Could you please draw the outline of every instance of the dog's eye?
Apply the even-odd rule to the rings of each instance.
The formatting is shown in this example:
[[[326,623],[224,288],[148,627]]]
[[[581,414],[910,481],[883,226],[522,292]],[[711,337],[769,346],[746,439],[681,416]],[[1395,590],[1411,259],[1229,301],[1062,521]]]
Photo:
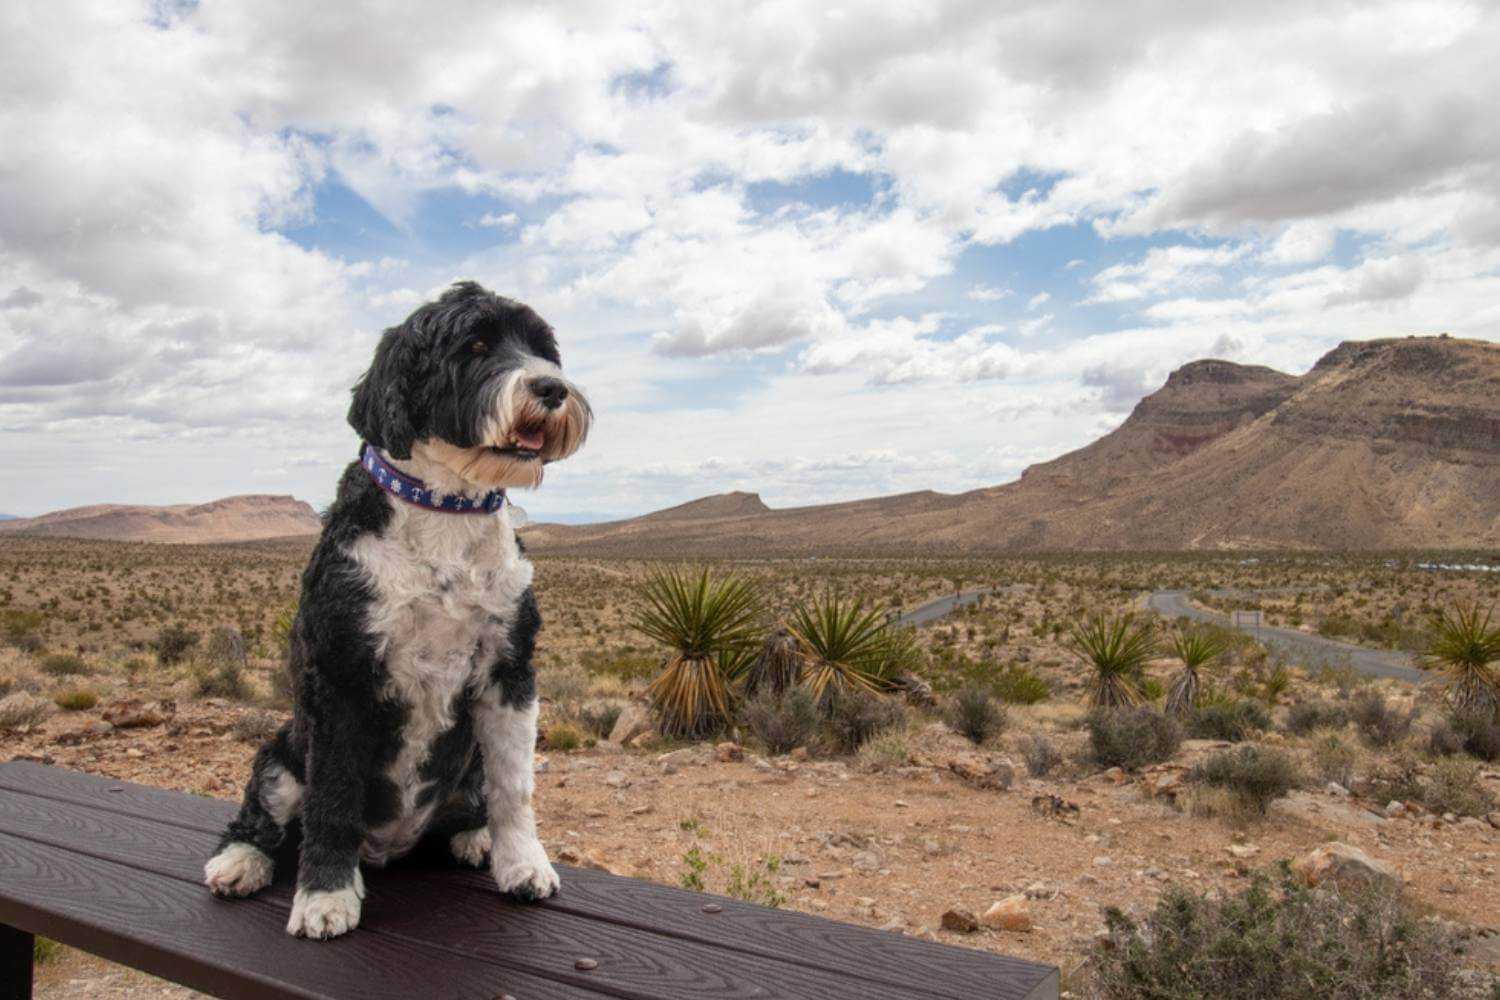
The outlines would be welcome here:
[[[473,354],[480,355],[488,353],[488,345],[483,339],[476,339],[470,343],[470,350]]]

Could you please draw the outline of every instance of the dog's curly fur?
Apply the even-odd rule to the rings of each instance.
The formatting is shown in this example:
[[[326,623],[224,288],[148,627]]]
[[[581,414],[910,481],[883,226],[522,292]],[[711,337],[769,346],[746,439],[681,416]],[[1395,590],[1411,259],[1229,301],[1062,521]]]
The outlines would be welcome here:
[[[379,488],[357,461],[345,470],[304,578],[288,656],[295,694],[294,717],[257,753],[241,809],[205,869],[206,883],[219,896],[247,896],[272,880],[274,854],[300,841],[300,862],[289,933],[316,938],[334,937],[358,925],[364,892],[359,862],[380,865],[431,839],[464,864],[489,864],[501,891],[532,899],[555,893],[559,882],[536,835],[531,802],[537,705],[531,654],[541,620],[530,584],[532,573],[503,506],[496,515],[456,514],[409,505]],[[587,435],[592,413],[578,389],[563,378],[553,330],[529,307],[463,282],[383,334],[369,369],[354,389],[348,422],[392,464],[440,492],[479,496],[496,487],[537,486],[545,463],[572,455]]]

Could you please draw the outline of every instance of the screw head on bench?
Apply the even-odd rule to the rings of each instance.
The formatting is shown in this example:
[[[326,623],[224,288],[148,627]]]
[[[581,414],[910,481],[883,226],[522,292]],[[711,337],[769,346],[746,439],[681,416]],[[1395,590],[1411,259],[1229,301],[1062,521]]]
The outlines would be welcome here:
[[[597,960],[590,958],[580,958],[575,961],[575,968],[580,971],[591,971],[597,968],[598,964]]]
[[[707,903],[702,906],[702,912],[709,914],[716,914],[722,912],[723,906],[717,903]]]

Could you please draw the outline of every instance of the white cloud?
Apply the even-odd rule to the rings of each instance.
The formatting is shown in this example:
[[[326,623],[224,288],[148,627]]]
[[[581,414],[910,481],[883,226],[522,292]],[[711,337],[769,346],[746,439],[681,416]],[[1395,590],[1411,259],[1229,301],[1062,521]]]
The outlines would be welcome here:
[[[1026,308],[1030,311],[1034,311],[1049,301],[1051,297],[1050,293],[1043,291],[1034,295],[1027,301]]]
[[[973,301],[989,302],[998,301],[1012,295],[1011,290],[998,288],[986,285],[975,285],[965,293],[965,297]]]

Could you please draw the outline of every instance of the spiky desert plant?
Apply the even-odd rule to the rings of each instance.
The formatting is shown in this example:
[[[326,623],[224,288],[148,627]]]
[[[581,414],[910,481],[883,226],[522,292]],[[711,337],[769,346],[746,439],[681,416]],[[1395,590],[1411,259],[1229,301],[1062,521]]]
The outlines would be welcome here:
[[[1071,626],[1065,646],[1094,670],[1089,682],[1090,704],[1092,708],[1108,710],[1139,704],[1143,699],[1139,685],[1140,674],[1157,647],[1150,622],[1137,622],[1132,614],[1092,616],[1083,623]]]
[[[1168,643],[1171,654],[1184,665],[1173,679],[1165,704],[1167,713],[1182,719],[1197,707],[1202,686],[1200,671],[1224,654],[1230,646],[1230,638],[1225,633],[1199,628],[1183,628],[1173,633]]]
[[[1500,712],[1500,680],[1490,665],[1500,658],[1500,627],[1492,627],[1493,608],[1481,612],[1477,603],[1441,611],[1435,619],[1433,636],[1426,651],[1424,666],[1444,676],[1449,701],[1455,710],[1467,713],[1486,714],[1493,718]]]
[[[632,628],[672,650],[661,673],[648,688],[661,732],[668,737],[700,738],[722,728],[731,712],[728,682],[731,673],[743,667],[747,652],[755,646],[760,615],[760,596],[752,582],[732,574],[715,577],[706,568],[697,574],[672,569],[653,572],[639,590],[643,602]]]
[[[768,636],[758,652],[750,661],[744,672],[744,690],[747,697],[753,697],[762,691],[767,691],[776,696],[801,683],[802,659],[797,638],[788,628],[781,627],[776,629]]]
[[[794,609],[787,624],[798,643],[803,663],[802,679],[819,703],[826,707],[832,698],[861,691],[875,693],[887,688],[891,678],[911,665],[919,655],[914,640],[907,631],[888,624],[879,608],[866,609],[863,600],[828,593]]]

